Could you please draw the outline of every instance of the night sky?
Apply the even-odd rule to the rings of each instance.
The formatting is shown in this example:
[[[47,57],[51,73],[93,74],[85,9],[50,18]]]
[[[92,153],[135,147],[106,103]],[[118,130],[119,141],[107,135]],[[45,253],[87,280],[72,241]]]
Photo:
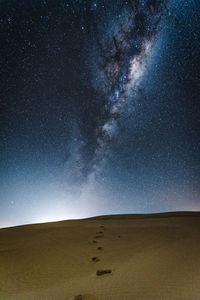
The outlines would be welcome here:
[[[118,213],[145,213],[182,210],[200,210],[200,26],[199,22],[200,4],[199,0],[128,0],[0,0],[0,7],[0,164],[0,227],[22,224]]]

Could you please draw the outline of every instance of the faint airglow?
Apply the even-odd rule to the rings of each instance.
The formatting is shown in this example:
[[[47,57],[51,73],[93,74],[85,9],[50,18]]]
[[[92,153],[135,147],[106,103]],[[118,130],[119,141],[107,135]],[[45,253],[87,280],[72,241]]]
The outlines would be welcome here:
[[[39,223],[54,222],[64,220],[76,219],[80,218],[76,215],[78,214],[68,214],[64,213],[61,211],[48,211],[48,209],[46,213],[44,213],[44,212],[40,214],[34,218],[33,219],[33,223]]]

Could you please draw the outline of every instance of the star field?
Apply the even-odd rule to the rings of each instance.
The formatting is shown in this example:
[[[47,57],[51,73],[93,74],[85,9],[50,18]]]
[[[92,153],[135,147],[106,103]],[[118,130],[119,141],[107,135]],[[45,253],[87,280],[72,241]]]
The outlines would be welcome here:
[[[198,14],[200,7],[198,1],[152,0],[118,1],[66,0],[21,1],[5,0],[0,2],[0,70],[1,74],[0,89],[0,114],[1,156],[0,175],[1,179],[0,198],[0,226],[82,217],[102,214],[151,212],[177,210],[199,210],[200,206],[199,189],[200,171],[200,107],[199,103],[200,85],[199,52],[200,30]]]

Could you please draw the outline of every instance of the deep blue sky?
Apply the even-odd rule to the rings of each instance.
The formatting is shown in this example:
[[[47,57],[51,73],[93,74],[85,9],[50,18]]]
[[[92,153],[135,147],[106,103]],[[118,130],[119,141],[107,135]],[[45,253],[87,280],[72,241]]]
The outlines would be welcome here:
[[[153,212],[175,210],[200,210],[200,204],[200,68],[200,29],[198,13],[200,9],[198,1],[168,0],[127,1],[59,0],[1,0],[0,5],[0,79],[0,99],[1,109],[0,122],[1,148],[0,163],[0,227],[28,223],[91,216],[99,214]]]

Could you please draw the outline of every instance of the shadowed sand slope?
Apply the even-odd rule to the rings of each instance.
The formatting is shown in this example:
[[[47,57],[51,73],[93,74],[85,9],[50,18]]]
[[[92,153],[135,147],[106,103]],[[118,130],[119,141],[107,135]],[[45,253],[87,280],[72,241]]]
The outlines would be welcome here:
[[[0,299],[38,299],[52,300],[56,299],[75,300],[93,299],[106,300],[121,300],[125,299],[136,300],[168,300],[179,299],[196,300],[200,299],[200,213],[182,212],[178,213],[171,213],[147,215],[126,215],[104,216],[81,220],[67,221],[52,223],[29,225],[3,229],[0,230]]]

